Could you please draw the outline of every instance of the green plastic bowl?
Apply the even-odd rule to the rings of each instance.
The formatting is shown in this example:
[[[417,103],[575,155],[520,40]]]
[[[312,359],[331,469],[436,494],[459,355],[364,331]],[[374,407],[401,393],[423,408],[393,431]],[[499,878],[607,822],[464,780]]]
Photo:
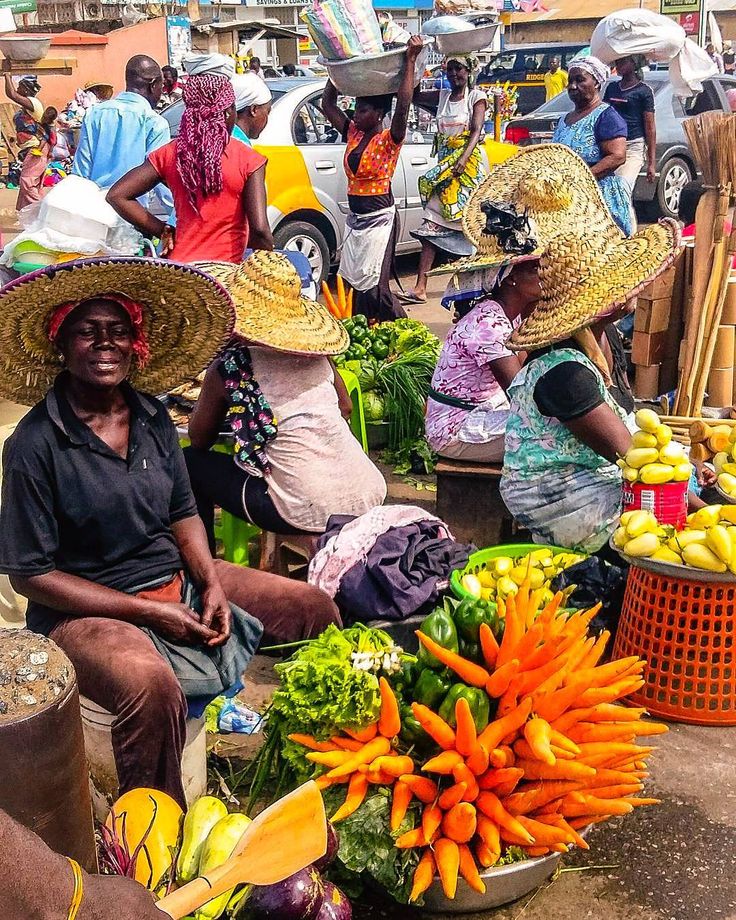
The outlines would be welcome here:
[[[464,589],[461,583],[461,578],[467,574],[477,574],[486,568],[489,561],[502,556],[509,556],[515,560],[533,551],[544,549],[549,549],[553,554],[562,553],[572,553],[573,551],[562,547],[550,545],[531,543],[510,544],[483,549],[470,555],[467,565],[462,569],[457,569],[452,572],[450,578],[450,586],[453,593],[458,599],[474,599],[474,596]],[[575,555],[584,555],[579,552]]]

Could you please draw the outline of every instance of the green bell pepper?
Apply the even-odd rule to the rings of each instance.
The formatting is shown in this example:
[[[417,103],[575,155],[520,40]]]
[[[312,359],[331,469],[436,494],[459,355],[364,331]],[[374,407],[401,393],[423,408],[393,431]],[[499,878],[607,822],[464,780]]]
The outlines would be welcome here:
[[[438,607],[425,618],[420,627],[422,632],[444,648],[456,653],[459,651],[457,630],[451,614],[445,607]],[[421,644],[417,657],[420,665],[424,668],[430,668],[434,670],[442,670],[445,666]]]
[[[413,697],[415,701],[424,705],[435,711],[452,686],[452,680],[426,667],[419,675],[413,689]]]
[[[459,636],[473,643],[479,643],[479,631],[481,623],[486,623],[494,630],[496,615],[495,605],[481,599],[465,599],[458,605],[453,617]]]
[[[389,352],[389,348],[388,344],[379,339],[374,339],[371,345],[371,353],[375,359],[382,360],[388,357]]]
[[[401,656],[400,670],[392,682],[399,688],[411,688],[415,683],[419,674],[418,664],[416,656],[405,653]]]
[[[401,726],[400,735],[402,741],[411,746],[424,746],[431,740],[414,715],[413,712],[409,706],[401,706],[400,711]]]
[[[456,727],[455,708],[456,702],[462,698],[467,699],[478,733],[484,730],[489,722],[490,712],[489,699],[484,689],[472,687],[462,683],[456,683],[450,689],[440,707],[439,712],[440,717],[453,727]]]
[[[464,658],[476,664],[484,664],[480,642],[469,640],[462,636],[459,636],[459,654]]]

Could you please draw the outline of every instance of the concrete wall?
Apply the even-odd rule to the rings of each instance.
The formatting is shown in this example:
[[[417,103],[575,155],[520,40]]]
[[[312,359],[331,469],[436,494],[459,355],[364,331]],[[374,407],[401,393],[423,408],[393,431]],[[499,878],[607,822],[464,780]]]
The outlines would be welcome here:
[[[64,33],[54,36],[49,54],[49,58],[76,58],[76,64],[71,75],[37,73],[42,87],[39,97],[45,105],[53,105],[61,111],[73,96],[76,90],[90,80],[103,80],[112,84],[116,93],[124,89],[124,72],[127,61],[135,54],[148,54],[163,65],[168,62],[165,19],[157,18],[129,27],[115,30],[104,36],[84,34],[81,45],[78,32]],[[0,92],[0,101],[7,101],[4,93]],[[27,72],[33,72],[33,66],[29,64]]]

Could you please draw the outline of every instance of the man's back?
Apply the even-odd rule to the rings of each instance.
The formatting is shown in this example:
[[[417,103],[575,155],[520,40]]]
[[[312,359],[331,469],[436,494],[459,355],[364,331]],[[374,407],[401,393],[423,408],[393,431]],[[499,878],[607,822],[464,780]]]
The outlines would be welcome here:
[[[75,156],[73,170],[74,174],[90,179],[103,188],[108,188],[132,169],[143,164],[147,154],[169,142],[170,138],[170,129],[165,119],[153,111],[148,101],[139,94],[125,91],[111,100],[97,104],[88,112],[83,122],[79,145]]]

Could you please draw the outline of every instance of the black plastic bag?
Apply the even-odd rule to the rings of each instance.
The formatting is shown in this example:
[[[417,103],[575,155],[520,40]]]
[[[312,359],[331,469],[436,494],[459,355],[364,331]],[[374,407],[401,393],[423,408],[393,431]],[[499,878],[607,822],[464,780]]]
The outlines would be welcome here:
[[[590,632],[599,633],[606,629],[615,635],[621,611],[626,583],[628,567],[610,564],[594,555],[562,571],[552,582],[552,591],[563,590],[571,585],[577,586],[565,606],[581,609],[588,609],[600,601],[602,605],[600,612],[590,623]]]

